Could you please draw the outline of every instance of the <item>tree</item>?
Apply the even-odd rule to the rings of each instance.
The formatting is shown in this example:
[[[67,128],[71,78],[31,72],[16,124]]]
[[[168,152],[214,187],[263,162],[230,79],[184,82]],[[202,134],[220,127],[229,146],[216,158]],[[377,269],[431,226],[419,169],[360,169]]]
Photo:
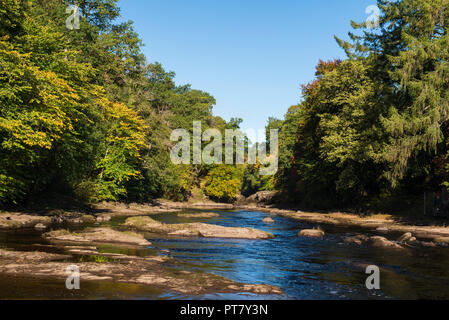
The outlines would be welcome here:
[[[250,165],[252,164],[246,164],[242,179],[242,186],[241,191],[242,195],[246,196],[246,197],[256,193],[260,191],[273,190],[274,186],[273,177],[271,176],[264,176],[260,174],[260,169],[262,165],[257,158],[256,164]]]
[[[411,163],[425,154],[429,156],[436,153],[447,138],[442,130],[446,125],[449,108],[448,101],[449,68],[447,62],[449,57],[446,49],[448,40],[447,33],[449,2],[445,0],[432,1],[426,0],[405,0],[392,2],[383,0],[377,1],[381,13],[379,30],[371,31],[367,30],[360,37],[350,33],[352,43],[338,40],[351,57],[369,56],[375,66],[376,75],[372,75],[376,80],[380,92],[379,97],[388,108],[388,113],[381,119],[390,141],[383,154],[383,158],[388,162],[389,166],[385,174],[394,187],[407,172]],[[358,24],[353,22],[353,28],[362,29],[366,27],[365,23]]]

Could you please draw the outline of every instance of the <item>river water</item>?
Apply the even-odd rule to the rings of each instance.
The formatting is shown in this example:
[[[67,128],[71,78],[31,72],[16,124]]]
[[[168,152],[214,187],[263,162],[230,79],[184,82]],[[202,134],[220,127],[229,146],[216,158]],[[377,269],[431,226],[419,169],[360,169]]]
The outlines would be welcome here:
[[[220,294],[210,294],[199,296],[189,296],[157,290],[145,286],[107,282],[82,282],[81,290],[68,291],[60,280],[25,279],[0,276],[0,298],[7,299],[77,298],[90,299],[283,299],[449,299],[449,248],[424,248],[399,251],[346,244],[342,241],[345,236],[356,234],[359,230],[353,228],[322,226],[327,234],[323,239],[298,238],[297,234],[300,229],[316,227],[316,225],[274,215],[275,223],[269,224],[261,222],[268,214],[260,212],[238,211],[213,211],[220,214],[219,217],[208,219],[179,218],[176,213],[161,214],[151,217],[166,223],[202,222],[226,226],[251,227],[269,232],[275,235],[275,239],[265,240],[249,240],[163,237],[153,234],[146,234],[146,238],[153,243],[153,247],[140,250],[126,250],[105,245],[99,249],[105,252],[115,252],[136,255],[147,255],[166,254],[175,258],[179,262],[169,267],[217,274],[239,282],[254,284],[269,284],[279,286],[285,294],[279,295],[259,295],[244,293]],[[17,250],[36,250],[43,248],[38,246],[46,243],[37,231],[1,231],[0,236],[0,246]],[[365,272],[367,265],[377,265],[380,269],[380,290],[367,290],[365,283],[368,276]],[[117,226],[123,222],[123,218],[111,221],[108,225]],[[399,235],[392,235],[394,240]]]

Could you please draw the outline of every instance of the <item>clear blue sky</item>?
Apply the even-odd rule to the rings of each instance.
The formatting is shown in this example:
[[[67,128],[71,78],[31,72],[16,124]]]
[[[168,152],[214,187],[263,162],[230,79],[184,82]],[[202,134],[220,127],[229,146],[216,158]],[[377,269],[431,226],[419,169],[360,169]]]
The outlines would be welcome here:
[[[300,84],[306,83],[313,79],[315,66],[319,59],[345,58],[345,54],[334,41],[333,35],[345,38],[350,29],[350,20],[363,21],[370,15],[365,13],[366,6],[376,4],[375,0],[188,0],[119,0],[123,20],[133,20],[137,31],[145,44],[143,51],[149,62],[157,61],[162,63],[166,70],[176,72],[176,84],[190,83],[194,89],[199,89],[210,93],[218,100],[213,112],[227,120],[233,117],[244,118],[242,129],[258,129],[264,127],[269,116],[283,118],[288,107],[300,101]]]

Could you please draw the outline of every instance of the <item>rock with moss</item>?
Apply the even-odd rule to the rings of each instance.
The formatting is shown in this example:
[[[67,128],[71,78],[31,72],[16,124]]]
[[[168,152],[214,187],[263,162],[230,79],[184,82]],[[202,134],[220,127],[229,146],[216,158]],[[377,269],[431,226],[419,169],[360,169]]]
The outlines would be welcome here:
[[[176,216],[183,218],[212,218],[221,216],[217,213],[209,212],[202,212],[200,213],[191,213],[193,214],[187,213],[179,214]]]
[[[49,226],[51,223],[51,218],[45,216],[33,215],[17,213],[2,213],[0,216],[0,229],[15,229],[28,228],[32,228],[39,224],[45,226]]]
[[[251,239],[267,239],[274,238],[274,236],[267,232],[251,228],[233,227],[225,227],[211,224],[197,223],[171,224],[167,224],[159,222],[149,217],[130,217],[125,222],[125,226],[131,227],[138,230],[175,236],[197,236],[209,238],[228,238]]]
[[[449,244],[449,237],[438,237],[433,240],[433,241],[440,244]]]
[[[324,237],[325,234],[323,230],[319,229],[303,229],[305,230],[301,230],[298,234],[298,236],[303,237],[316,238],[320,238]]]
[[[90,215],[82,215],[82,216],[74,218],[68,219],[68,222],[74,224],[83,224],[92,223],[96,222],[96,218],[94,216]]]
[[[82,243],[110,243],[125,244],[143,246],[147,246],[152,244],[141,235],[136,233],[128,232],[122,232],[118,231],[108,228],[96,228],[85,231],[81,233],[72,233],[66,230],[62,230],[52,231],[44,234],[44,238],[55,241],[73,242]]]

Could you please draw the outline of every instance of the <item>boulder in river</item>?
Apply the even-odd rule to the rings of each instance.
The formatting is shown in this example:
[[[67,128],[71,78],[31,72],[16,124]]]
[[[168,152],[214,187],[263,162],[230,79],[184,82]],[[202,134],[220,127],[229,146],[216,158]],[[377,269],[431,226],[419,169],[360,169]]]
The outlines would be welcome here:
[[[376,228],[376,231],[382,233],[388,233],[390,231],[389,228],[388,228],[384,226],[379,226],[381,227]]]
[[[267,217],[263,219],[262,222],[267,223],[274,223],[275,222],[271,217]]]
[[[347,237],[344,240],[345,243],[352,244],[362,245],[363,244],[369,244],[374,247],[382,248],[403,249],[405,248],[402,246],[381,236],[375,236],[369,237],[365,235],[361,234],[359,234],[359,235]],[[414,240],[410,237],[408,241]]]
[[[320,238],[324,236],[325,235],[324,231],[323,231],[319,229],[303,229],[305,230],[301,230],[298,234],[298,236],[304,237],[315,238]]]
[[[212,224],[198,223],[168,224],[159,222],[149,217],[130,217],[125,222],[125,226],[131,227],[139,230],[162,234],[184,236],[198,236],[210,238],[228,238],[251,239],[267,239],[274,238],[274,236],[267,232],[251,228],[233,227],[225,227]]]
[[[437,247],[436,243],[428,241],[420,241],[419,243],[422,247],[426,247],[433,248]]]
[[[434,239],[434,242],[442,244],[449,244],[449,237],[438,237]]]
[[[365,235],[361,234],[358,235],[347,237],[344,239],[344,242],[350,244],[355,244],[360,245],[368,241],[369,239],[369,237]]]

